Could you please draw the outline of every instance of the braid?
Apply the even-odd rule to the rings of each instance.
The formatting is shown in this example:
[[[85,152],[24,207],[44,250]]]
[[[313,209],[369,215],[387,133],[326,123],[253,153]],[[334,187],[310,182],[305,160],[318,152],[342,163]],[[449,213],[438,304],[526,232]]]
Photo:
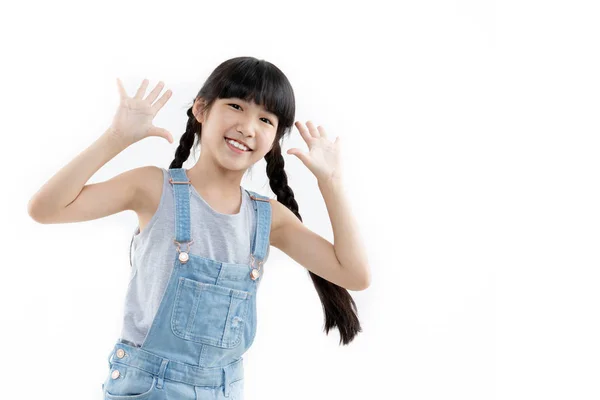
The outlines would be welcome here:
[[[283,156],[281,154],[281,150],[279,142],[275,141],[271,150],[264,156],[267,163],[266,172],[269,179],[270,187],[276,195],[279,202],[283,204],[295,214],[301,222],[302,218],[298,210],[298,205],[294,197],[294,193],[290,186],[288,185],[287,176],[284,169],[285,164]]]
[[[196,131],[198,131],[198,135],[200,135],[201,125],[197,121],[192,112],[192,108],[190,107],[187,112],[188,120],[185,133],[181,136],[179,144],[175,152],[175,156],[174,160],[170,163],[169,169],[174,168],[181,168],[184,162],[188,159],[194,142]]]
[[[356,304],[347,290],[313,273],[308,271],[322,304],[325,316],[325,331],[327,335],[332,328],[337,327],[340,333],[340,342],[345,345],[351,342],[358,332],[362,331],[356,312]],[[289,209],[302,221],[292,189],[288,186],[287,177],[284,168],[284,159],[281,153],[279,142],[275,141],[271,150],[264,156],[267,164],[266,171],[272,191],[276,194],[277,200]]]
[[[185,133],[181,137],[177,148],[175,152],[175,157],[168,168],[181,168],[183,164],[188,158],[190,154],[192,146],[193,146],[196,133],[197,131],[200,136],[201,129],[201,125],[194,116],[192,110],[192,106],[187,110],[188,120]],[[131,241],[129,254],[130,262],[130,266],[132,266],[131,255],[131,249],[135,235],[133,235]]]

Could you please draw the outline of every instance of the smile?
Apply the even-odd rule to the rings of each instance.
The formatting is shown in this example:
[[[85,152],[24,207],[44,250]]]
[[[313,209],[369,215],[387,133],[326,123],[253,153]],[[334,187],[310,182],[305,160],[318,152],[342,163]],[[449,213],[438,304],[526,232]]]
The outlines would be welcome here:
[[[233,140],[225,138],[225,141],[230,149],[236,153],[239,154],[252,151],[247,147]]]

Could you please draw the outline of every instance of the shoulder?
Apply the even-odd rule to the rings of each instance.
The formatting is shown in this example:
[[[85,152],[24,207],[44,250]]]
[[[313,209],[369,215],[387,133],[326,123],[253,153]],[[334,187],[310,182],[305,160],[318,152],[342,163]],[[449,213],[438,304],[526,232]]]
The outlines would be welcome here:
[[[275,199],[269,199],[272,211],[271,216],[270,244],[278,248],[278,243],[282,233],[286,227],[292,226],[295,224],[302,224],[302,223],[293,212],[284,205]]]
[[[141,212],[155,210],[159,204],[162,193],[164,178],[163,168],[155,166],[144,166],[135,169],[136,187],[136,192],[134,198],[134,211]]]
[[[271,206],[271,232],[276,228],[279,222],[280,215],[281,213],[280,206],[284,206],[275,199],[269,199],[269,202]]]
[[[154,193],[157,191],[161,194],[164,178],[163,169],[159,167],[153,166],[145,166],[139,168],[138,176],[139,180],[138,186],[139,186],[141,194],[146,195]]]
[[[150,178],[148,179],[156,178],[160,177],[162,180],[163,176],[163,169],[159,167],[151,165],[149,166],[145,166],[136,168],[137,172],[138,170],[138,175],[142,178]]]

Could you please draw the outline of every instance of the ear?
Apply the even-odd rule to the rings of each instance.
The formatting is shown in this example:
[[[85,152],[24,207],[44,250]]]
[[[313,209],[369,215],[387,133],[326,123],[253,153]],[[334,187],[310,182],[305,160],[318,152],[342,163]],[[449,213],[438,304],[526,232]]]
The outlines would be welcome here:
[[[200,97],[194,101],[194,103],[192,111],[195,116],[196,116],[196,120],[200,123],[204,123],[205,122],[206,112],[204,108],[206,105],[206,101]]]

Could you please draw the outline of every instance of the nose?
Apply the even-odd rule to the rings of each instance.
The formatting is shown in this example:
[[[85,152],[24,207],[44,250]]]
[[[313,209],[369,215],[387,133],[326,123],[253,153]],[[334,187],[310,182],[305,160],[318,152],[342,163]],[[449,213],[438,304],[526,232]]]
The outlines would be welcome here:
[[[253,126],[252,122],[247,119],[246,119],[239,121],[237,128],[235,129],[245,137],[254,137],[255,135],[255,129],[257,129]]]

